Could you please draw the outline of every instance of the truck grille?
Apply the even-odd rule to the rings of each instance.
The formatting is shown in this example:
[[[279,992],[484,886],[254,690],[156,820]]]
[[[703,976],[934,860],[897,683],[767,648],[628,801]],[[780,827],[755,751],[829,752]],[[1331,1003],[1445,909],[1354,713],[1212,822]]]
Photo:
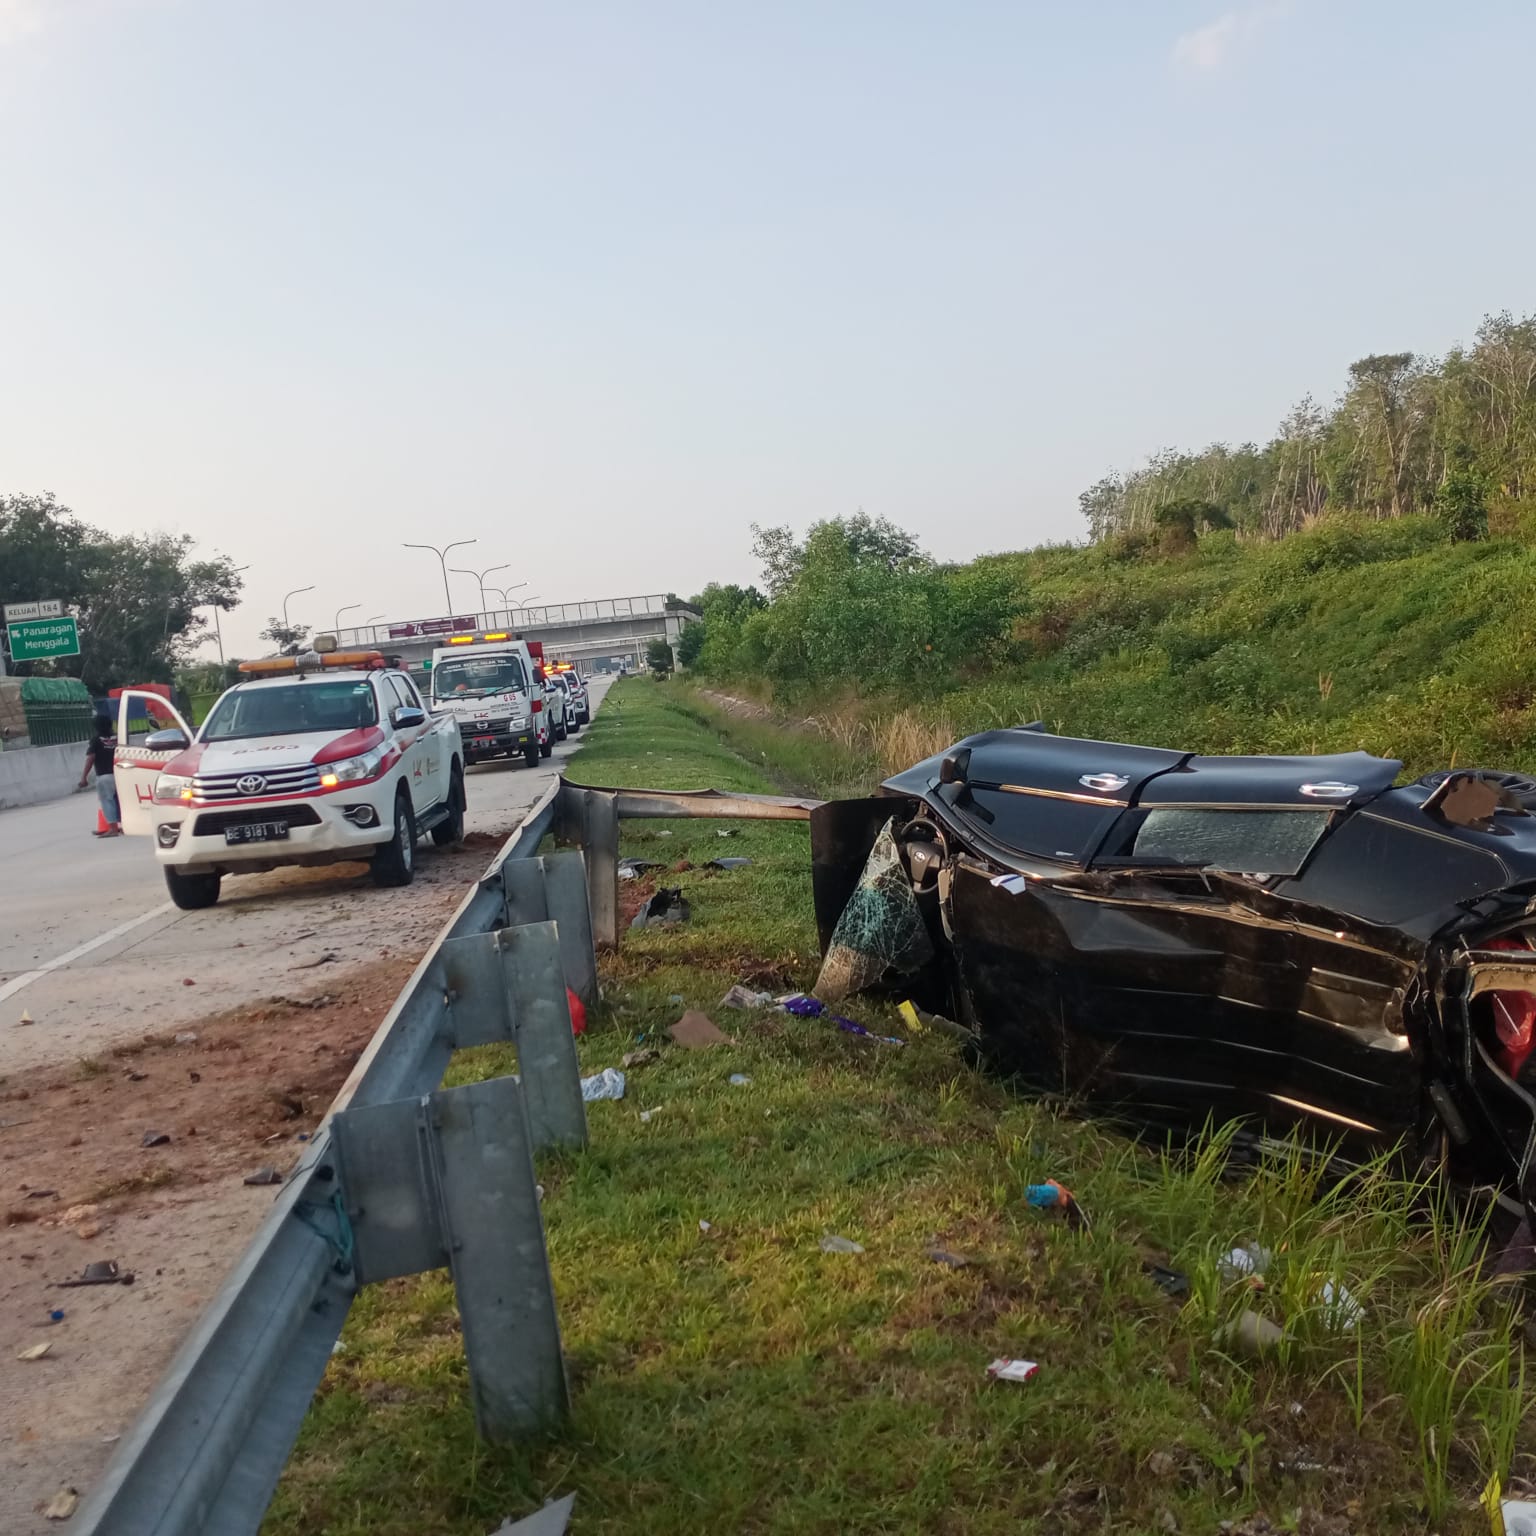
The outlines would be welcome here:
[[[194,795],[198,800],[214,802],[310,792],[320,788],[320,770],[314,763],[297,766],[194,776]],[[264,781],[261,788],[240,788],[241,781],[257,779]]]
[[[313,807],[305,804],[275,808],[254,807],[239,810],[206,812],[197,817],[193,829],[193,836],[217,835],[232,826],[275,821],[285,822],[289,827],[315,825],[320,822],[320,817]]]
[[[461,722],[461,734],[469,736],[490,735],[507,732],[511,724],[508,717],[479,721]]]

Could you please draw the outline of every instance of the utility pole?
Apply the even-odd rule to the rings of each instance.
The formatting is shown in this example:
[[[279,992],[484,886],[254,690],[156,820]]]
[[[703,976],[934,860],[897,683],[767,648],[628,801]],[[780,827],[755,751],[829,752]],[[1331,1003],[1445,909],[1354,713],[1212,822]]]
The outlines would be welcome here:
[[[466,540],[456,541],[441,548],[427,544],[404,542],[403,547],[429,550],[439,558],[444,586],[446,608],[444,617],[452,617],[453,607],[446,563],[446,553],[457,547],[461,547],[478,542],[472,538]]]
[[[480,589],[481,615],[487,612],[485,577],[493,572],[509,568],[510,563],[503,563],[478,572],[464,568],[453,568],[456,574],[468,574],[475,577]]]
[[[286,594],[282,601],[283,625],[285,630],[290,628],[288,613],[288,604],[290,597],[314,590],[313,584],[300,589],[295,589]]]

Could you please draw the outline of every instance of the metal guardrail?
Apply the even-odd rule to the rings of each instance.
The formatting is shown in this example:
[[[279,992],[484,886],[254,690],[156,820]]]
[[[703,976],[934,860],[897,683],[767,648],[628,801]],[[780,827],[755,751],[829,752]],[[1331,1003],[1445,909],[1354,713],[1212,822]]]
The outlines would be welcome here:
[[[424,956],[333,1102],[262,1226],[176,1356],[71,1522],[70,1531],[95,1536],[255,1536],[360,1285],[447,1265],[455,1281],[478,1428],[487,1439],[507,1439],[558,1420],[567,1408],[567,1388],[531,1156],[549,1146],[583,1147],[588,1137],[565,987],[590,1003],[597,995],[595,945],[617,943],[617,835],[621,815],[805,820],[818,802],[763,796],[581,788],[561,780],[533,807]],[[439,1084],[455,1050],[500,1039],[516,1042],[520,1080],[505,1077],[445,1090]],[[551,832],[577,844],[581,851],[536,856]]]

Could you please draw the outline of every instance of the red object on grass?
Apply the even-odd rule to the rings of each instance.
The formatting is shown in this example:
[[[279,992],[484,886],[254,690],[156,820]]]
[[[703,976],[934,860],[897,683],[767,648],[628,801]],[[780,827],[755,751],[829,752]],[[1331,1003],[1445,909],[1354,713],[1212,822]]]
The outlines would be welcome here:
[[[584,1005],[578,996],[568,986],[567,995],[572,1024],[572,1031],[575,1036],[585,1035],[586,1030],[586,1013]]]

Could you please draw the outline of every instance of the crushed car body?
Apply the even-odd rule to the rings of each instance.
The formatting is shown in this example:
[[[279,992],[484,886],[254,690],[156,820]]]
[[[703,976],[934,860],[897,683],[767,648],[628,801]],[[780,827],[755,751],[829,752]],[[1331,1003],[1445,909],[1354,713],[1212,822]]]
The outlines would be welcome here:
[[[966,1025],[987,1060],[1039,1087],[1145,1126],[1179,1129],[1238,1119],[1254,1139],[1323,1137],[1346,1158],[1397,1146],[1469,1187],[1495,1187],[1506,1210],[1528,1214],[1536,1197],[1536,813],[1536,781],[1479,770],[1440,773],[1397,787],[1402,764],[1363,753],[1309,757],[1226,757],[1062,737],[1035,726],[984,732],[890,779],[871,798],[829,802],[812,813],[813,880],[826,983],[887,984]]]

